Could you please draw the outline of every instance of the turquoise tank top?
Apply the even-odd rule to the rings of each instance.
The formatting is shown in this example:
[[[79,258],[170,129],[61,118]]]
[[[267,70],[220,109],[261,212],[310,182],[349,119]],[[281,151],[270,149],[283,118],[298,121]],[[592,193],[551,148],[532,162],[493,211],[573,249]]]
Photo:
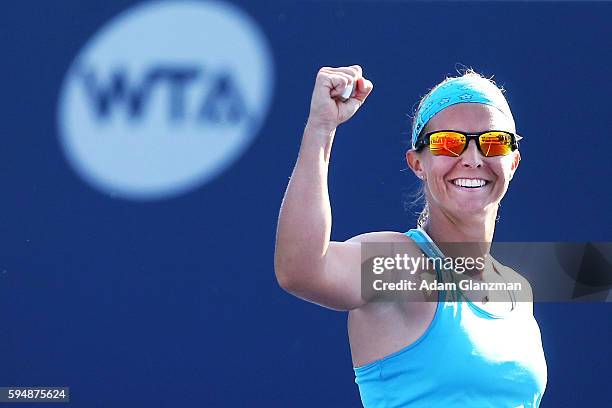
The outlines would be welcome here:
[[[362,401],[365,408],[420,407],[426,408],[439,407],[451,408],[516,407],[526,408],[539,406],[547,381],[547,368],[542,346],[540,330],[532,314],[528,313],[517,314],[515,309],[502,316],[492,314],[480,308],[458,292],[447,298],[446,293],[441,291],[434,318],[424,334],[412,344],[379,360],[354,369]],[[423,229],[414,229],[406,232],[429,258],[444,257],[440,250]],[[437,281],[449,282],[450,276],[437,269]]]

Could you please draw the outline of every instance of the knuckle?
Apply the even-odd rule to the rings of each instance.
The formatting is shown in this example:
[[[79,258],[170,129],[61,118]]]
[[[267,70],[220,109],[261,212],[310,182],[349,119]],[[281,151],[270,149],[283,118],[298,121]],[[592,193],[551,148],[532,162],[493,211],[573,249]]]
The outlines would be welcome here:
[[[326,66],[322,68],[321,67],[317,73],[317,77],[322,77],[329,76]]]
[[[335,86],[339,85],[346,86],[347,82],[348,83],[346,78],[341,75],[334,75],[332,78],[332,82],[333,82],[337,85]]]
[[[315,82],[316,84],[321,85],[327,82],[332,81],[333,81],[333,77],[330,75],[325,73],[321,73],[317,75]]]

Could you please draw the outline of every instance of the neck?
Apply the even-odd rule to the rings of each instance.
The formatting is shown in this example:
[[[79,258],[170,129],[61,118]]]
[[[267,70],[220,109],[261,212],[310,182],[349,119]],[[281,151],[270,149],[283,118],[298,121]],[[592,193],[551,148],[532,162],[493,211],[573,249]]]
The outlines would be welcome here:
[[[475,258],[483,256],[488,257],[494,233],[498,206],[495,205],[491,210],[486,211],[482,214],[476,214],[466,218],[458,219],[440,209],[430,207],[429,212],[429,216],[423,228],[427,233],[440,247],[444,252],[453,253],[457,255],[456,251],[460,251],[462,256],[467,256]],[[444,245],[448,243],[464,243],[464,245]],[[481,275],[484,271],[475,271],[477,275]],[[465,245],[465,243],[474,243],[478,245]]]
[[[437,242],[479,242],[488,243],[492,242],[495,229],[495,222],[497,215],[497,206],[488,211],[483,214],[478,214],[462,219],[458,219],[453,217],[441,210],[430,206],[428,218],[423,228],[432,239]]]

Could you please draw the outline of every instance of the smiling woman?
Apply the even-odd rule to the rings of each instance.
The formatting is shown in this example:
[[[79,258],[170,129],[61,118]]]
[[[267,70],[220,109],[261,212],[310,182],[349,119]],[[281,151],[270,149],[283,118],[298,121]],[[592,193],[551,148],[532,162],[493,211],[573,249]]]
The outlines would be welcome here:
[[[464,170],[456,170],[455,178],[447,178],[444,182],[453,184],[461,191],[476,188],[479,193],[484,186],[490,190],[494,181],[502,181],[497,186],[496,193],[503,192],[494,201],[497,207],[486,206],[483,202],[478,208],[495,212],[520,161],[518,141],[522,138],[516,134],[516,126],[509,106],[502,93],[495,83],[472,70],[468,70],[460,78],[448,78],[432,89],[420,102],[413,122],[412,143],[414,148],[406,153],[407,161],[417,176],[423,180],[422,193],[426,198],[426,204],[418,220],[418,227],[424,226],[429,215],[431,201],[436,199],[431,190],[426,191],[427,179],[418,160],[411,162],[415,157],[411,152],[422,151],[424,146],[429,145],[432,156],[444,156],[458,158],[462,162]],[[487,166],[476,172],[468,171],[470,167],[481,168],[482,156],[489,157],[506,156],[506,160],[499,160],[498,165],[493,168]],[[441,158],[432,163],[439,168],[455,161]],[[503,176],[506,168],[507,182],[493,174],[495,169]],[[447,123],[455,124],[454,130],[448,130],[444,128]],[[510,166],[500,166],[501,162],[513,161]],[[473,208],[469,208],[468,213],[473,215]],[[462,173],[470,173],[465,178]],[[465,132],[475,134],[467,136]],[[422,154],[418,157],[426,160]],[[457,204],[461,206],[461,199]],[[435,183],[430,185],[435,188]]]
[[[488,217],[482,218],[484,214],[490,215],[497,212],[499,204],[504,195],[520,161],[520,154],[516,147],[513,121],[496,108],[491,106],[477,103],[463,103],[450,106],[437,114],[425,127],[426,135],[415,141],[415,147],[407,152],[407,161],[417,176],[424,182],[425,194],[427,199],[426,214],[432,211],[445,211],[448,216],[457,215],[462,223],[473,226],[475,220],[483,220],[488,231],[484,237],[492,238],[494,224],[488,225],[487,220],[494,222],[496,217]],[[506,146],[506,154],[486,157],[481,153],[483,143],[477,140],[464,141],[460,155],[440,154],[438,148],[431,141],[431,135],[444,134],[439,138],[451,139],[442,130],[448,127],[450,122],[454,125],[457,135],[461,132],[481,134],[502,134],[497,140],[499,145]],[[422,154],[426,144],[423,140],[426,136],[430,137],[428,154]],[[424,225],[425,219],[421,216],[420,225]],[[505,129],[492,132],[487,129]],[[501,146],[494,150],[503,150]]]
[[[330,242],[331,214],[327,183],[329,157],[337,126],[354,116],[374,87],[364,76],[360,65],[322,69],[318,73],[312,97],[310,114],[302,140],[299,156],[282,204],[277,233],[275,268],[277,279],[285,290],[305,300],[334,309],[349,311],[348,328],[354,369],[363,404],[367,407],[538,407],[547,382],[547,369],[538,325],[533,316],[530,285],[522,276],[497,262],[489,255],[499,205],[520,162],[515,122],[509,107],[501,91],[493,82],[471,71],[457,78],[448,78],[435,87],[424,97],[416,111],[412,135],[412,148],[405,154],[408,165],[422,182],[426,205],[416,228],[404,233],[389,231],[364,233],[343,242]],[[364,299],[361,284],[361,245],[372,242],[402,244],[410,258],[444,259],[445,243],[472,243],[477,252],[468,255],[489,260],[470,276],[481,290],[475,298],[467,291],[476,285],[457,288],[452,270],[436,267],[435,280],[437,286],[431,291],[411,291],[401,300],[381,302]],[[341,95],[351,86],[354,90],[348,101]],[[523,301],[517,301],[517,288],[521,288]],[[426,272],[419,267],[416,277]],[[376,252],[373,257],[391,255]]]

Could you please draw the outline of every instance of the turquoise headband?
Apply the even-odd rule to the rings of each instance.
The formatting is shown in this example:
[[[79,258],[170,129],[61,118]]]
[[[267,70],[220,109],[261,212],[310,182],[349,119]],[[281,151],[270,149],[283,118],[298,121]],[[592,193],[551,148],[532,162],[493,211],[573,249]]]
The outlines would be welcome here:
[[[500,89],[486,79],[476,75],[468,75],[462,77],[449,79],[441,85],[436,88],[425,98],[416,114],[416,120],[412,135],[412,146],[414,149],[417,138],[421,131],[432,117],[442,110],[449,106],[460,103],[480,103],[496,107],[514,121],[510,108]]]

